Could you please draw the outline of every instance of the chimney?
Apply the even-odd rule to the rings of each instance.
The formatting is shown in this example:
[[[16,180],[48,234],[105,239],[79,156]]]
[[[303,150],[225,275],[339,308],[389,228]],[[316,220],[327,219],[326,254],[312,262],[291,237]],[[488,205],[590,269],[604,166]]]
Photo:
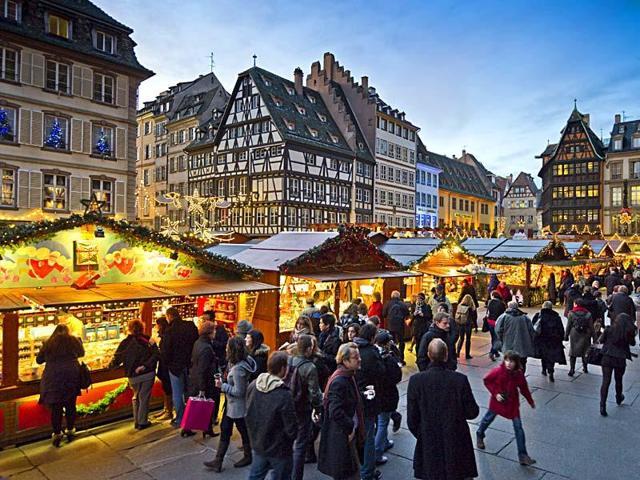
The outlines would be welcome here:
[[[466,150],[464,149],[462,149],[462,157],[465,157],[466,155]]]
[[[617,124],[621,122],[621,115],[619,114],[615,114],[614,121],[615,124]]]
[[[586,125],[589,126],[590,122],[590,114],[583,114],[583,120]]]
[[[361,85],[363,89],[364,92],[368,94],[368,76],[362,76],[361,79]]]
[[[297,67],[294,71],[294,78],[295,90],[298,95],[302,95],[303,89],[302,83],[303,75],[301,68]]]
[[[333,72],[335,60],[335,58],[333,54],[327,51],[324,55],[324,68],[325,74],[329,80],[333,80]]]

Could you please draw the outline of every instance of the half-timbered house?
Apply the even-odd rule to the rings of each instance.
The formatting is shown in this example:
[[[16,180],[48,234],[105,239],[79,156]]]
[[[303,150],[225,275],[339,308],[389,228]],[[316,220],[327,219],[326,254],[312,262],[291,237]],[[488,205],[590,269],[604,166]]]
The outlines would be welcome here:
[[[361,167],[359,159],[367,162],[366,146],[360,151],[352,149],[345,139],[319,93],[302,85],[302,70],[296,69],[293,82],[258,67],[253,67],[239,75],[214,140],[216,152],[207,163],[197,156],[191,156],[189,189],[212,199],[210,204],[218,207],[210,210],[211,222],[217,229],[233,231],[254,236],[267,236],[283,231],[304,230],[311,223],[356,222],[356,213],[362,222],[372,219],[373,169]]]
[[[602,189],[601,179],[605,157],[605,148],[602,142],[589,127],[589,115],[580,113],[575,106],[562,132],[558,144],[549,145],[541,155],[536,158],[542,158],[543,164],[538,174],[543,183],[541,200],[543,225],[550,227],[551,231],[577,232],[587,234],[601,231]]]

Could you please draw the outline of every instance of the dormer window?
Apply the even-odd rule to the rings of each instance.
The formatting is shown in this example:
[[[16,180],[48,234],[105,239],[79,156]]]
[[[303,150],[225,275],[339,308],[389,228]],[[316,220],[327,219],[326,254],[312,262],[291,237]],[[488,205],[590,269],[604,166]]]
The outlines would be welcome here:
[[[615,139],[613,143],[613,150],[622,150],[622,139]]]
[[[286,119],[284,119],[285,124],[288,130],[292,131],[295,130],[295,122],[290,121]]]
[[[332,143],[337,144],[339,143],[339,138],[335,135],[331,133],[329,133],[329,137],[332,142]]]
[[[0,0],[0,16],[6,19],[19,23],[21,22],[21,14],[22,6],[21,2],[14,0]]]
[[[327,121],[327,117],[324,115],[320,113],[317,113],[317,116],[319,120],[323,123],[326,123]]]
[[[265,76],[261,75],[261,79],[262,79],[266,87],[267,86],[271,86],[271,83]]]
[[[108,54],[113,55],[116,53],[116,40],[114,36],[110,34],[100,31],[96,31],[95,36],[95,48],[98,50]]]
[[[317,102],[316,98],[313,96],[309,94],[307,94],[307,97],[310,103],[311,102],[312,104],[316,104]]]
[[[294,88],[288,85],[285,85],[285,88],[288,94],[292,96],[296,93],[295,92]]]
[[[283,105],[283,100],[273,95],[271,96],[273,101],[277,107],[282,107]]]
[[[624,125],[620,125],[619,128],[618,132],[621,134],[623,134],[625,130]]]
[[[60,37],[67,39],[71,39],[71,22],[67,19],[57,15],[53,14],[48,14],[47,19],[47,33]]]
[[[295,105],[297,110],[299,114],[304,115],[306,115],[306,110],[303,106],[296,104]]]
[[[307,125],[307,129],[310,134],[313,138],[317,138],[318,136],[318,130],[312,128],[308,126]]]
[[[632,141],[632,147],[635,148],[640,148],[640,136],[636,137],[634,137]]]

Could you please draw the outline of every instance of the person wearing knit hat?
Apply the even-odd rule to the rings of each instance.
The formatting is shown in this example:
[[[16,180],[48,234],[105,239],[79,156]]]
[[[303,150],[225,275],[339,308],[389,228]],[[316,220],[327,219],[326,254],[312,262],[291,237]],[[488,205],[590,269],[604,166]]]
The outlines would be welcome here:
[[[253,330],[253,326],[252,323],[247,320],[243,320],[239,321],[236,327],[236,335],[244,339],[245,339],[248,333],[252,330]]]

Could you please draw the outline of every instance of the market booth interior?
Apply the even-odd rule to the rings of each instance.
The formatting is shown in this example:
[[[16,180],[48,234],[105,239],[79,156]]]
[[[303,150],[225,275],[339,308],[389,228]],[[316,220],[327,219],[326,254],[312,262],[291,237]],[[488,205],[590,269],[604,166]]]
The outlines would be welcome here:
[[[6,227],[0,231],[0,373],[0,444],[9,444],[48,434],[49,413],[38,401],[39,382],[44,368],[35,361],[41,345],[59,324],[66,324],[74,336],[81,338],[86,353],[82,360],[90,368],[93,388],[78,398],[79,426],[83,427],[130,414],[131,393],[124,385],[123,370],[109,370],[108,366],[119,343],[126,336],[128,320],[139,319],[145,326],[145,333],[152,334],[155,319],[172,306],[176,307],[184,319],[196,320],[204,310],[214,310],[216,321],[232,331],[239,320],[247,319],[266,331],[274,331],[277,312],[277,287],[256,280],[262,275],[259,271],[226,257],[209,253],[196,247],[135,225],[89,213],[60,220]],[[154,388],[154,403],[159,404],[161,390],[158,383]]]

